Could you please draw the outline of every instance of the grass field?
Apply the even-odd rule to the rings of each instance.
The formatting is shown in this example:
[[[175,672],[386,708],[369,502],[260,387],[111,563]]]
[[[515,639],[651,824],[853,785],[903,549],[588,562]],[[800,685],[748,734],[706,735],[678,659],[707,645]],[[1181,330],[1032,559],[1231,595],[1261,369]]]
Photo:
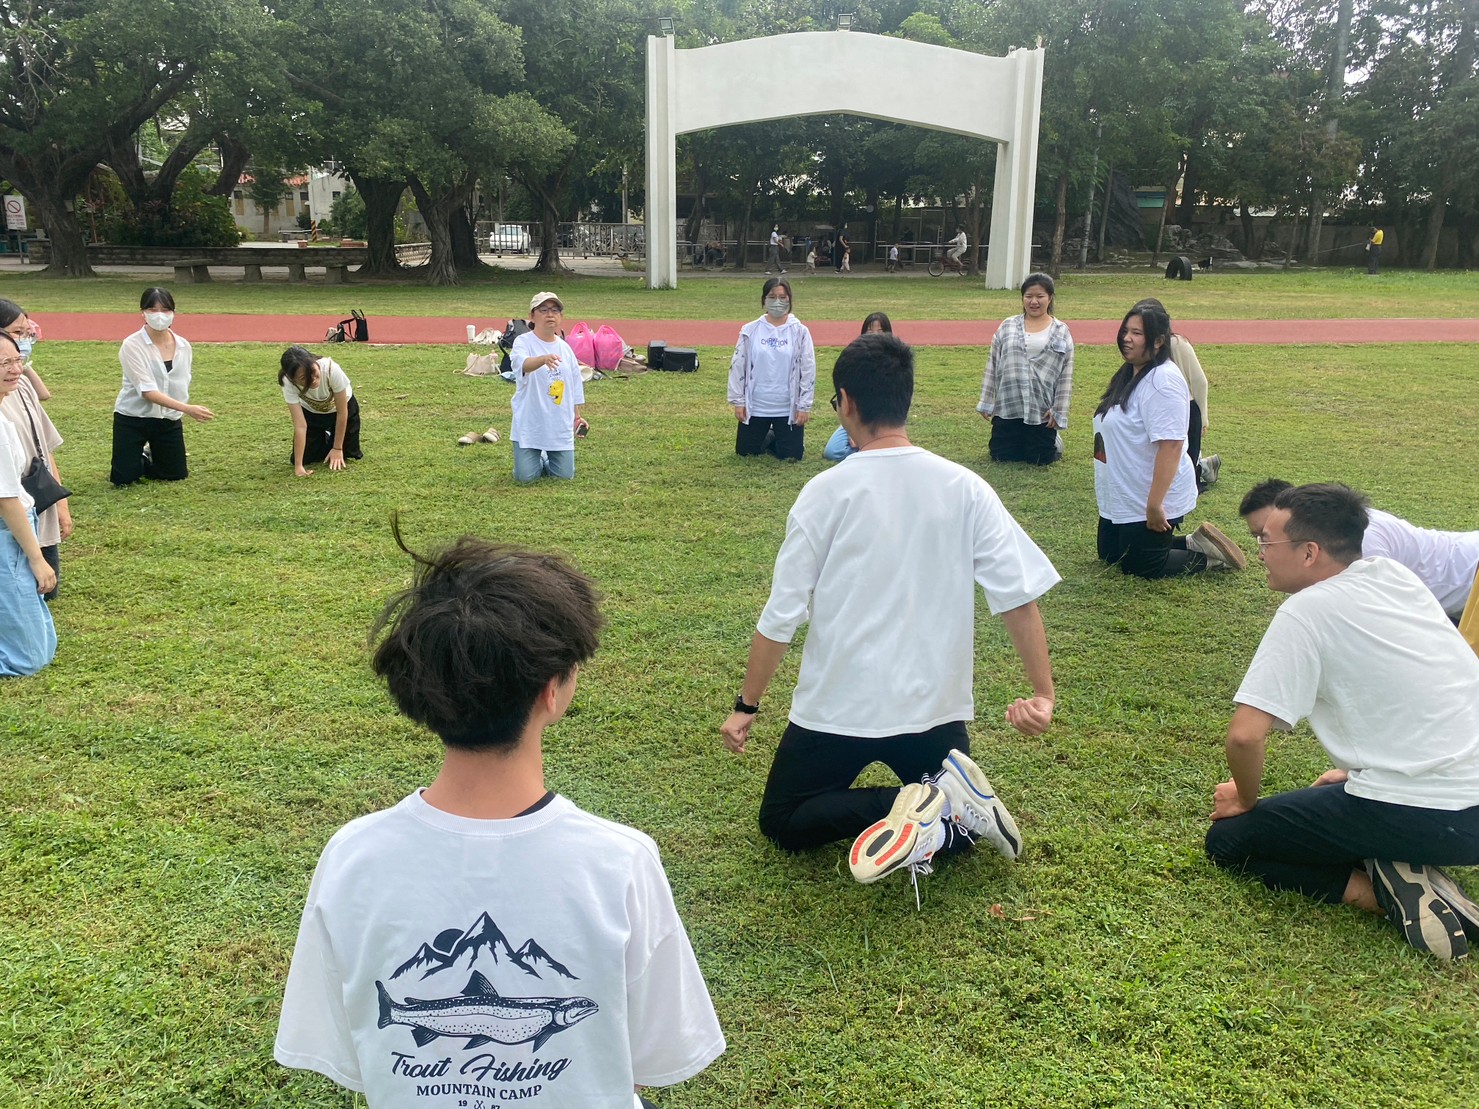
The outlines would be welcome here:
[[[677,290],[647,291],[640,276],[551,278],[526,272],[488,271],[455,288],[432,288],[407,282],[358,282],[349,287],[310,283],[290,286],[284,279],[249,285],[230,280],[175,288],[181,313],[217,312],[343,316],[351,306],[364,308],[370,315],[505,316],[525,310],[530,296],[555,284],[575,318],[749,319],[758,314],[763,271],[756,267],[747,278],[680,275]],[[1373,278],[1358,270],[1200,273],[1192,283],[1165,281],[1156,271],[1140,274],[1066,273],[1059,285],[1057,311],[1065,320],[1118,319],[1137,299],[1158,295],[1178,319],[1445,318],[1479,316],[1479,281],[1470,273],[1391,271]],[[1016,291],[984,291],[978,280],[857,275],[842,279],[828,272],[810,277],[792,270],[798,315],[804,319],[860,319],[870,311],[882,309],[897,319],[998,319],[1021,310]],[[151,278],[112,275],[86,281],[58,281],[26,273],[0,273],[0,293],[42,317],[49,312],[135,312],[141,291],[150,283],[172,285],[168,272]]]
[[[813,474],[831,421],[823,406],[801,465],[735,459],[721,376],[728,352],[706,349],[701,372],[591,383],[576,482],[514,487],[507,445],[455,448],[458,433],[508,424],[508,385],[458,376],[462,351],[347,347],[338,352],[363,403],[365,461],[295,480],[272,348],[197,347],[194,396],[220,419],[187,427],[190,480],[114,491],[106,482],[116,347],[41,343],[36,363],[50,384],[78,532],[64,547],[58,659],[40,675],[0,687],[0,996],[0,1105],[22,1109],[219,1106],[346,1107],[356,1102],[321,1078],[282,1071],[270,1058],[278,1003],[307,882],[321,846],[343,821],[394,802],[435,773],[437,743],[396,717],[368,670],[365,633],[378,607],[410,574],[388,531],[395,509],[413,546],[471,532],[565,552],[602,584],[610,625],[568,717],[545,738],[551,785],[593,812],[641,827],[656,838],[730,1043],[704,1075],[656,1097],[664,1107],[1472,1106],[1479,1063],[1479,969],[1443,966],[1408,949],[1385,921],[1268,892],[1213,870],[1200,850],[1232,694],[1277,603],[1257,571],[1154,584],[1127,579],[1096,564],[1088,415],[1112,367],[1106,349],[1082,350],[1067,460],[1046,470],[989,464],[976,400],[983,350],[920,350],[913,435],[920,444],[982,471],[1065,577],[1042,602],[1061,700],[1051,732],[1028,740],[1000,723],[1002,706],[1024,686],[1001,625],[978,619],[975,750],[1020,822],[1028,845],[1019,866],[976,852],[922,881],[923,913],[903,877],[862,888],[848,878],[843,846],[787,857],[764,842],[753,820],[800,651],[782,666],[745,757],[724,753],[716,734],[736,690],[790,502]],[[1422,525],[1479,528],[1473,475],[1479,472],[1479,360],[1468,346],[1201,349],[1213,386],[1207,450],[1223,454],[1223,479],[1194,513],[1237,535],[1236,500],[1254,479],[1345,479]],[[1267,789],[1306,784],[1325,767],[1304,729],[1272,744]],[[0,281],[0,293],[50,311],[68,293],[112,285]],[[265,310],[278,290],[233,289],[232,310]],[[1423,315],[1460,298],[1424,285]],[[1092,294],[1088,280],[1065,289],[1065,316]],[[190,289],[184,312],[225,288]],[[946,309],[948,285],[923,285]]]

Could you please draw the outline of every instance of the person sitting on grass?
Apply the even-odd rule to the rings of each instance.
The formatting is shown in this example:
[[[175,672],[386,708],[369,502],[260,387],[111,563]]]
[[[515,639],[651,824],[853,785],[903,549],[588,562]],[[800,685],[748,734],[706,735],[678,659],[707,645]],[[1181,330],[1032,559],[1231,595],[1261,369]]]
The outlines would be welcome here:
[[[914,379],[911,348],[890,334],[863,334],[840,353],[833,371],[833,406],[859,452],[806,483],[789,515],[767,605],[761,614],[733,712],[720,728],[725,748],[743,754],[763,695],[801,623],[810,623],[787,727],[776,751],[760,806],[759,827],[777,846],[793,852],[853,838],[849,867],[856,880],[868,884],[894,872],[928,873],[933,855],[983,837],[1007,860],[1017,859],[1023,843],[1013,818],[969,754],[973,696],[975,586],[980,583],[992,612],[1001,615],[1033,691],[1006,707],[1005,721],[1024,735],[1040,735],[1051,723],[1055,696],[1046,638],[1036,600],[1060,580],[1055,569],[978,474],[911,444],[906,429]],[[852,788],[857,776],[874,761],[887,765],[905,786]]]
[[[725,1041],[652,839],[638,831],[588,814],[546,788],[543,735],[564,716],[575,694],[580,668],[596,651],[602,622],[594,583],[561,559],[466,537],[429,556],[417,555],[414,585],[389,603],[376,623],[373,665],[403,715],[437,734],[444,747],[441,768],[430,786],[340,829],[325,848],[310,886],[285,989],[274,1057],[285,1067],[313,1070],[364,1096],[371,1109],[483,1103],[543,1090],[535,1104],[633,1106],[635,1085],[673,1085],[701,1071],[724,1051]]]
[[[1406,520],[1381,510],[1367,508],[1368,521],[1361,545],[1362,557],[1385,556],[1405,566],[1420,578],[1437,599],[1451,620],[1457,623],[1462,615],[1479,569],[1479,530],[1464,532],[1443,531],[1418,527]],[[1277,478],[1269,478],[1251,488],[1241,502],[1239,512],[1253,537],[1259,535],[1271,507],[1282,492],[1293,487],[1290,482]]]
[[[335,361],[327,356],[319,357],[303,347],[295,345],[282,352],[278,380],[293,423],[292,465],[297,476],[306,477],[314,472],[306,467],[326,460],[331,471],[344,470],[348,458],[363,459],[360,443],[360,408],[347,375]]]
[[[1274,616],[1239,689],[1225,744],[1231,779],[1216,786],[1206,853],[1219,866],[1252,874],[1272,889],[1293,890],[1330,904],[1348,904],[1389,917],[1412,946],[1446,960],[1463,957],[1479,936],[1479,909],[1439,866],[1479,864],[1479,661],[1423,583],[1410,570],[1385,557],[1361,557],[1368,512],[1365,498],[1344,485],[1323,484],[1284,489],[1265,512],[1257,542],[1270,589],[1290,595]],[[1267,735],[1274,729],[1288,730],[1305,717],[1335,766],[1304,789],[1261,797]]]
[[[847,429],[840,425],[829,439],[823,450],[823,456],[825,460],[834,462],[841,461],[857,452],[857,447],[849,437]],[[881,333],[892,334],[891,320],[887,314],[880,311],[876,311],[866,316],[862,324],[860,334]]]
[[[563,317],[563,304],[554,292],[539,292],[531,299],[530,320],[533,329],[516,337],[508,358],[515,382],[510,433],[515,481],[525,485],[543,476],[569,480],[575,476],[575,437],[582,422],[580,408],[584,403],[583,382],[577,357],[559,332]]]

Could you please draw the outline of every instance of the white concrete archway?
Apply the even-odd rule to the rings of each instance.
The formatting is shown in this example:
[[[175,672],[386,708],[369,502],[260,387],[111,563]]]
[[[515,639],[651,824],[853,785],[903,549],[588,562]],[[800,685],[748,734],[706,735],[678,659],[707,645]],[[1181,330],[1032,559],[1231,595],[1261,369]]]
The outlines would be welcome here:
[[[647,105],[647,190],[648,286],[655,289],[677,286],[676,136],[699,130],[802,115],[848,113],[995,141],[999,144],[985,287],[1012,288],[1029,273],[1043,64],[1043,49],[1013,49],[1004,59],[851,30],[790,34],[679,51],[671,37],[648,38]],[[777,88],[785,89],[786,112],[774,112]],[[822,70],[815,61],[823,56],[833,63]]]

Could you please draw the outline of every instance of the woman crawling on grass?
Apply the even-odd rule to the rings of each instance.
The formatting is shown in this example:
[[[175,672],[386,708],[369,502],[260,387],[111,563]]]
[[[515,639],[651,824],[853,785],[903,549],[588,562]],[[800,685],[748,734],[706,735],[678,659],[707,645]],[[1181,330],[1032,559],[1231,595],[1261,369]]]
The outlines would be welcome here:
[[[296,476],[305,477],[313,473],[306,466],[327,460],[330,470],[344,470],[346,458],[361,459],[359,405],[347,376],[341,367],[328,356],[320,357],[301,346],[292,346],[283,352],[278,378],[293,424],[292,462]]]

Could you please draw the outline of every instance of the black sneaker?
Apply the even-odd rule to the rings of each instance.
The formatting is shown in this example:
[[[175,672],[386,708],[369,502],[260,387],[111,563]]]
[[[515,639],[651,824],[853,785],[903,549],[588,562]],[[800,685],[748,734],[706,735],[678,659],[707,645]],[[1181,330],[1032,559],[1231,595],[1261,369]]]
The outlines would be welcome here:
[[[1423,865],[1383,860],[1366,860],[1365,867],[1371,879],[1376,900],[1391,922],[1401,929],[1408,943],[1417,950],[1427,952],[1445,962],[1467,957],[1469,946],[1463,926],[1454,910],[1436,891]]]
[[[1445,902],[1458,918],[1466,935],[1470,940],[1479,941],[1479,905],[1468,897],[1454,879],[1439,867],[1428,865],[1426,871],[1430,882],[1437,895]]]

